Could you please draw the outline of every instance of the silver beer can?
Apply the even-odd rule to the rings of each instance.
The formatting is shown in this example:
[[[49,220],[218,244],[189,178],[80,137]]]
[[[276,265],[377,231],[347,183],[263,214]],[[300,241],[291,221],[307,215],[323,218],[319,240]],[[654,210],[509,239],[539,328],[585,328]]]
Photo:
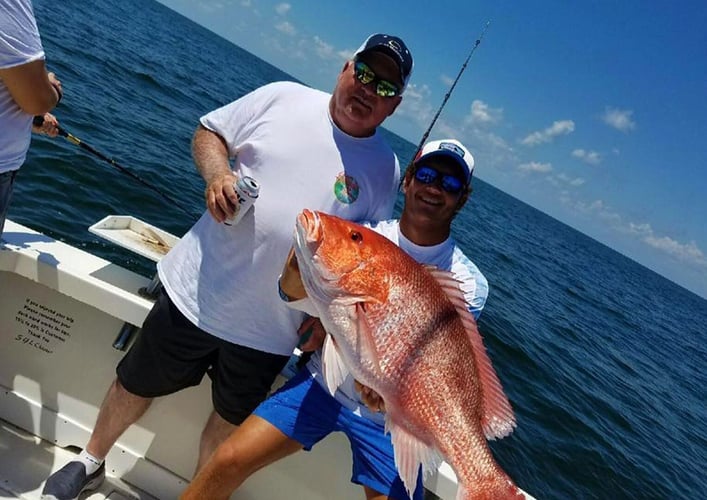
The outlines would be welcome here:
[[[231,226],[237,224],[250,209],[258,198],[260,187],[258,182],[250,176],[239,176],[237,180],[234,184],[234,189],[237,195],[239,204],[236,208],[234,216],[225,220],[224,224]]]

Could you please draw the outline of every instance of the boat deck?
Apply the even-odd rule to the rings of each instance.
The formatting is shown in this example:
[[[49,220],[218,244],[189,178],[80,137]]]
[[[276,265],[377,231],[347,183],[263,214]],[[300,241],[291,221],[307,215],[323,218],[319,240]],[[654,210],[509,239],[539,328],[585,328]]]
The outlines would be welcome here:
[[[0,499],[39,499],[46,478],[73,458],[74,452],[68,449],[62,449],[23,430],[3,420],[0,420]],[[109,471],[106,480],[98,490],[82,495],[81,499],[102,500],[106,499],[117,500],[126,500],[130,499],[151,500],[156,498],[110,475]]]

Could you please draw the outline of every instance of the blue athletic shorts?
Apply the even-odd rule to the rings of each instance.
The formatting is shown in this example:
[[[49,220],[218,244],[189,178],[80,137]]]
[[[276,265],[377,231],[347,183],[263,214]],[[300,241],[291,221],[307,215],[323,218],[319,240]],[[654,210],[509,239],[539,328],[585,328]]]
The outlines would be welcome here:
[[[275,393],[257,407],[254,413],[273,425],[290,438],[302,444],[305,450],[310,450],[315,444],[334,431],[339,431],[345,433],[350,442],[353,461],[352,482],[367,486],[394,499],[405,500],[409,498],[394,463],[393,447],[389,435],[385,434],[383,426],[356,414],[342,405],[316,382],[307,369],[302,369]],[[421,473],[413,500],[423,500],[423,491]]]

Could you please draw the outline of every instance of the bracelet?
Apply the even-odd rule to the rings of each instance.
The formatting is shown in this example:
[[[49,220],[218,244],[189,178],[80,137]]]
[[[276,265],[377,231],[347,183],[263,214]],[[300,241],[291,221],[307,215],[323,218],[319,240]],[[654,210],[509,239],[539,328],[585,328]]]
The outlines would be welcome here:
[[[280,284],[280,280],[279,278],[277,283],[278,287],[278,292],[281,299],[282,300],[286,302],[290,302],[291,299],[290,298],[282,289]]]
[[[55,90],[58,96],[58,98],[56,104],[57,106],[61,100],[63,96],[63,92],[61,89],[61,87],[53,82],[50,81],[50,83]]]

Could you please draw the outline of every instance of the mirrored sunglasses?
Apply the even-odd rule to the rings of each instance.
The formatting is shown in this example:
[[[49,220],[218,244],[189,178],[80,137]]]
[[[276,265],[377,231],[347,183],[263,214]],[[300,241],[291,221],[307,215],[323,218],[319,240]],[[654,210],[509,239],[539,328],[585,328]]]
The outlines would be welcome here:
[[[376,94],[381,97],[390,98],[399,95],[400,91],[398,86],[388,81],[378,78],[375,72],[365,63],[363,61],[357,60],[354,64],[355,75],[359,82],[365,85],[374,84]]]
[[[458,194],[464,187],[464,182],[459,177],[448,174],[443,174],[433,167],[422,165],[416,168],[414,176],[417,181],[423,184],[432,184],[441,179],[441,188],[445,191],[452,194]]]

